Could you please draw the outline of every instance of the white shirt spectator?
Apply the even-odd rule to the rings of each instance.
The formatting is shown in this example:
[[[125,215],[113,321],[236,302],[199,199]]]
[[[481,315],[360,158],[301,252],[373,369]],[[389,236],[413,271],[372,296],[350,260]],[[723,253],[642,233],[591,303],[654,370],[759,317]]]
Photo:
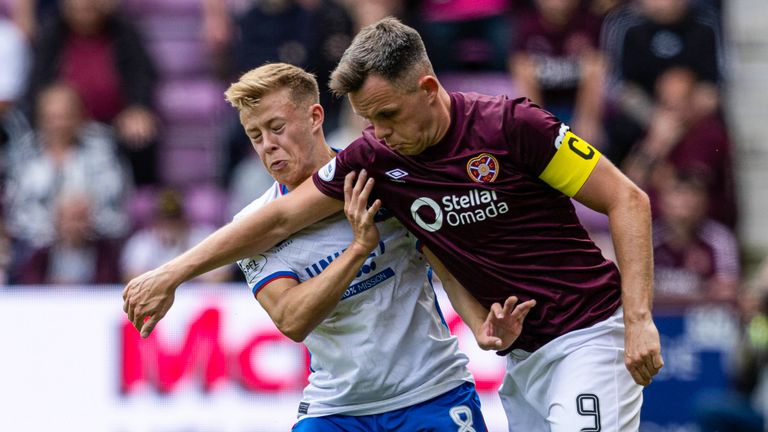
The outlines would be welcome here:
[[[72,154],[58,167],[43,150],[35,133],[28,133],[17,146],[23,150],[22,155],[10,164],[6,196],[6,220],[8,232],[14,237],[26,242],[35,247],[40,247],[50,244],[55,237],[54,204],[56,196],[63,191],[74,190],[87,192],[92,200],[92,214],[95,231],[100,237],[117,238],[125,234],[129,227],[129,220],[123,204],[131,185],[127,171],[116,155],[115,146],[108,129],[102,125],[91,122],[83,127],[79,136],[79,144]]]
[[[24,36],[18,27],[12,22],[0,16],[0,101],[13,102],[20,98],[26,87],[26,80],[29,74],[30,60],[30,52],[29,47]]]

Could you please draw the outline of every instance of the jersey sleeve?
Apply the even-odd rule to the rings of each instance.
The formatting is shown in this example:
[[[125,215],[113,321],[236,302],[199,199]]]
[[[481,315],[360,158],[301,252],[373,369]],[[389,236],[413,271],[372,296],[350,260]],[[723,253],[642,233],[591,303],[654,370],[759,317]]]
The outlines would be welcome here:
[[[243,259],[236,263],[242,272],[255,298],[259,290],[274,280],[282,278],[291,278],[296,280],[300,280],[298,276],[288,263],[281,259],[279,253],[274,252],[280,245],[280,243],[263,254]],[[233,220],[237,220],[248,214],[258,211],[259,209],[280,196],[280,185],[276,182],[259,197],[234,216]]]
[[[312,178],[315,185],[322,193],[330,197],[344,201],[344,181],[347,174],[352,171],[358,171],[371,165],[373,156],[373,152],[369,145],[365,136],[363,136],[354,141],[347,147],[338,153],[335,158],[329,162],[314,174]]]
[[[237,262],[238,266],[244,274],[246,280],[255,298],[260,289],[277,279],[288,278],[300,281],[298,274],[276,254],[268,252],[257,256],[243,259]]]
[[[552,115],[529,101],[518,102],[513,108],[513,128],[508,132],[514,154],[525,171],[543,181],[553,188],[571,197],[578,193],[593,171],[601,155],[598,150],[572,132],[569,127]]]

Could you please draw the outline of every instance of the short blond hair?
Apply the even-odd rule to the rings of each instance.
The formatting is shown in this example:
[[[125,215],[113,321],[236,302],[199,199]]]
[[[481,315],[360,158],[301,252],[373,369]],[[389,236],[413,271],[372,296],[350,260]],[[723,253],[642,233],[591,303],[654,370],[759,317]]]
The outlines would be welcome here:
[[[291,98],[294,104],[307,103],[319,103],[319,91],[317,82],[314,75],[296,66],[284,63],[269,63],[251,70],[242,75],[237,82],[231,84],[224,94],[227,102],[240,111],[257,107],[263,97],[272,92],[286,88],[291,89]]]

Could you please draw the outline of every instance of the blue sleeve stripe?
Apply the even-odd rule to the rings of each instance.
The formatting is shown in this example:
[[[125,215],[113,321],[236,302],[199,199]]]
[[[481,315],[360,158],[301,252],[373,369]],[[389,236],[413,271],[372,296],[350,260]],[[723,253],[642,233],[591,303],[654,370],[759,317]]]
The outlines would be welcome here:
[[[436,310],[441,319],[443,325],[448,329],[450,329],[446,321],[438,301],[437,296],[435,292],[433,281],[433,269],[430,265],[427,268],[427,278],[430,286],[433,292],[435,299],[435,304]]]
[[[290,278],[299,281],[299,277],[296,273],[289,271],[280,271],[271,274],[263,278],[255,284],[252,288],[253,295],[256,296],[259,290],[275,280],[283,278]]]

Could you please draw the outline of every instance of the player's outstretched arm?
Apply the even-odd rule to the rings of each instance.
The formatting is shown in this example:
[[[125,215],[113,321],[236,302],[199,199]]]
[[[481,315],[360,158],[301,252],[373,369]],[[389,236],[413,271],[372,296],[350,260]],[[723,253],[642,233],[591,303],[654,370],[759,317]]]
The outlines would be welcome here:
[[[257,294],[257,298],[282,333],[296,342],[301,342],[331,313],[371,252],[379,244],[380,236],[373,219],[382,205],[378,199],[367,209],[367,202],[374,184],[373,179],[367,179],[366,172],[362,171],[357,182],[353,185],[356,173],[352,172],[345,177],[345,212],[354,234],[354,239],[344,252],[317,276],[301,283],[291,279],[279,279],[263,287]]]
[[[521,333],[525,317],[536,302],[532,299],[517,305],[518,297],[510,296],[505,302],[503,306],[499,303],[494,303],[490,311],[481,305],[453,276],[430,250],[425,247],[424,252],[434,270],[440,279],[452,305],[462,319],[473,333],[481,349],[488,350],[502,350],[512,345]]]
[[[641,190],[605,158],[601,158],[587,181],[574,198],[591,208],[608,215],[610,227],[622,280],[622,302],[624,311],[625,333],[625,365],[637,383],[643,385],[648,385],[663,365],[659,333],[652,319],[653,261],[651,239],[651,216],[649,200],[646,194]]]
[[[176,289],[182,283],[206,272],[248,256],[252,256],[262,252],[293,233],[342,209],[342,202],[329,197],[320,192],[310,178],[289,194],[270,203],[258,211],[241,218],[221,228],[186,252],[167,263],[135,278],[128,283],[123,291],[124,309],[130,320],[143,337],[148,337],[155,326],[165,315],[173,303]]]

